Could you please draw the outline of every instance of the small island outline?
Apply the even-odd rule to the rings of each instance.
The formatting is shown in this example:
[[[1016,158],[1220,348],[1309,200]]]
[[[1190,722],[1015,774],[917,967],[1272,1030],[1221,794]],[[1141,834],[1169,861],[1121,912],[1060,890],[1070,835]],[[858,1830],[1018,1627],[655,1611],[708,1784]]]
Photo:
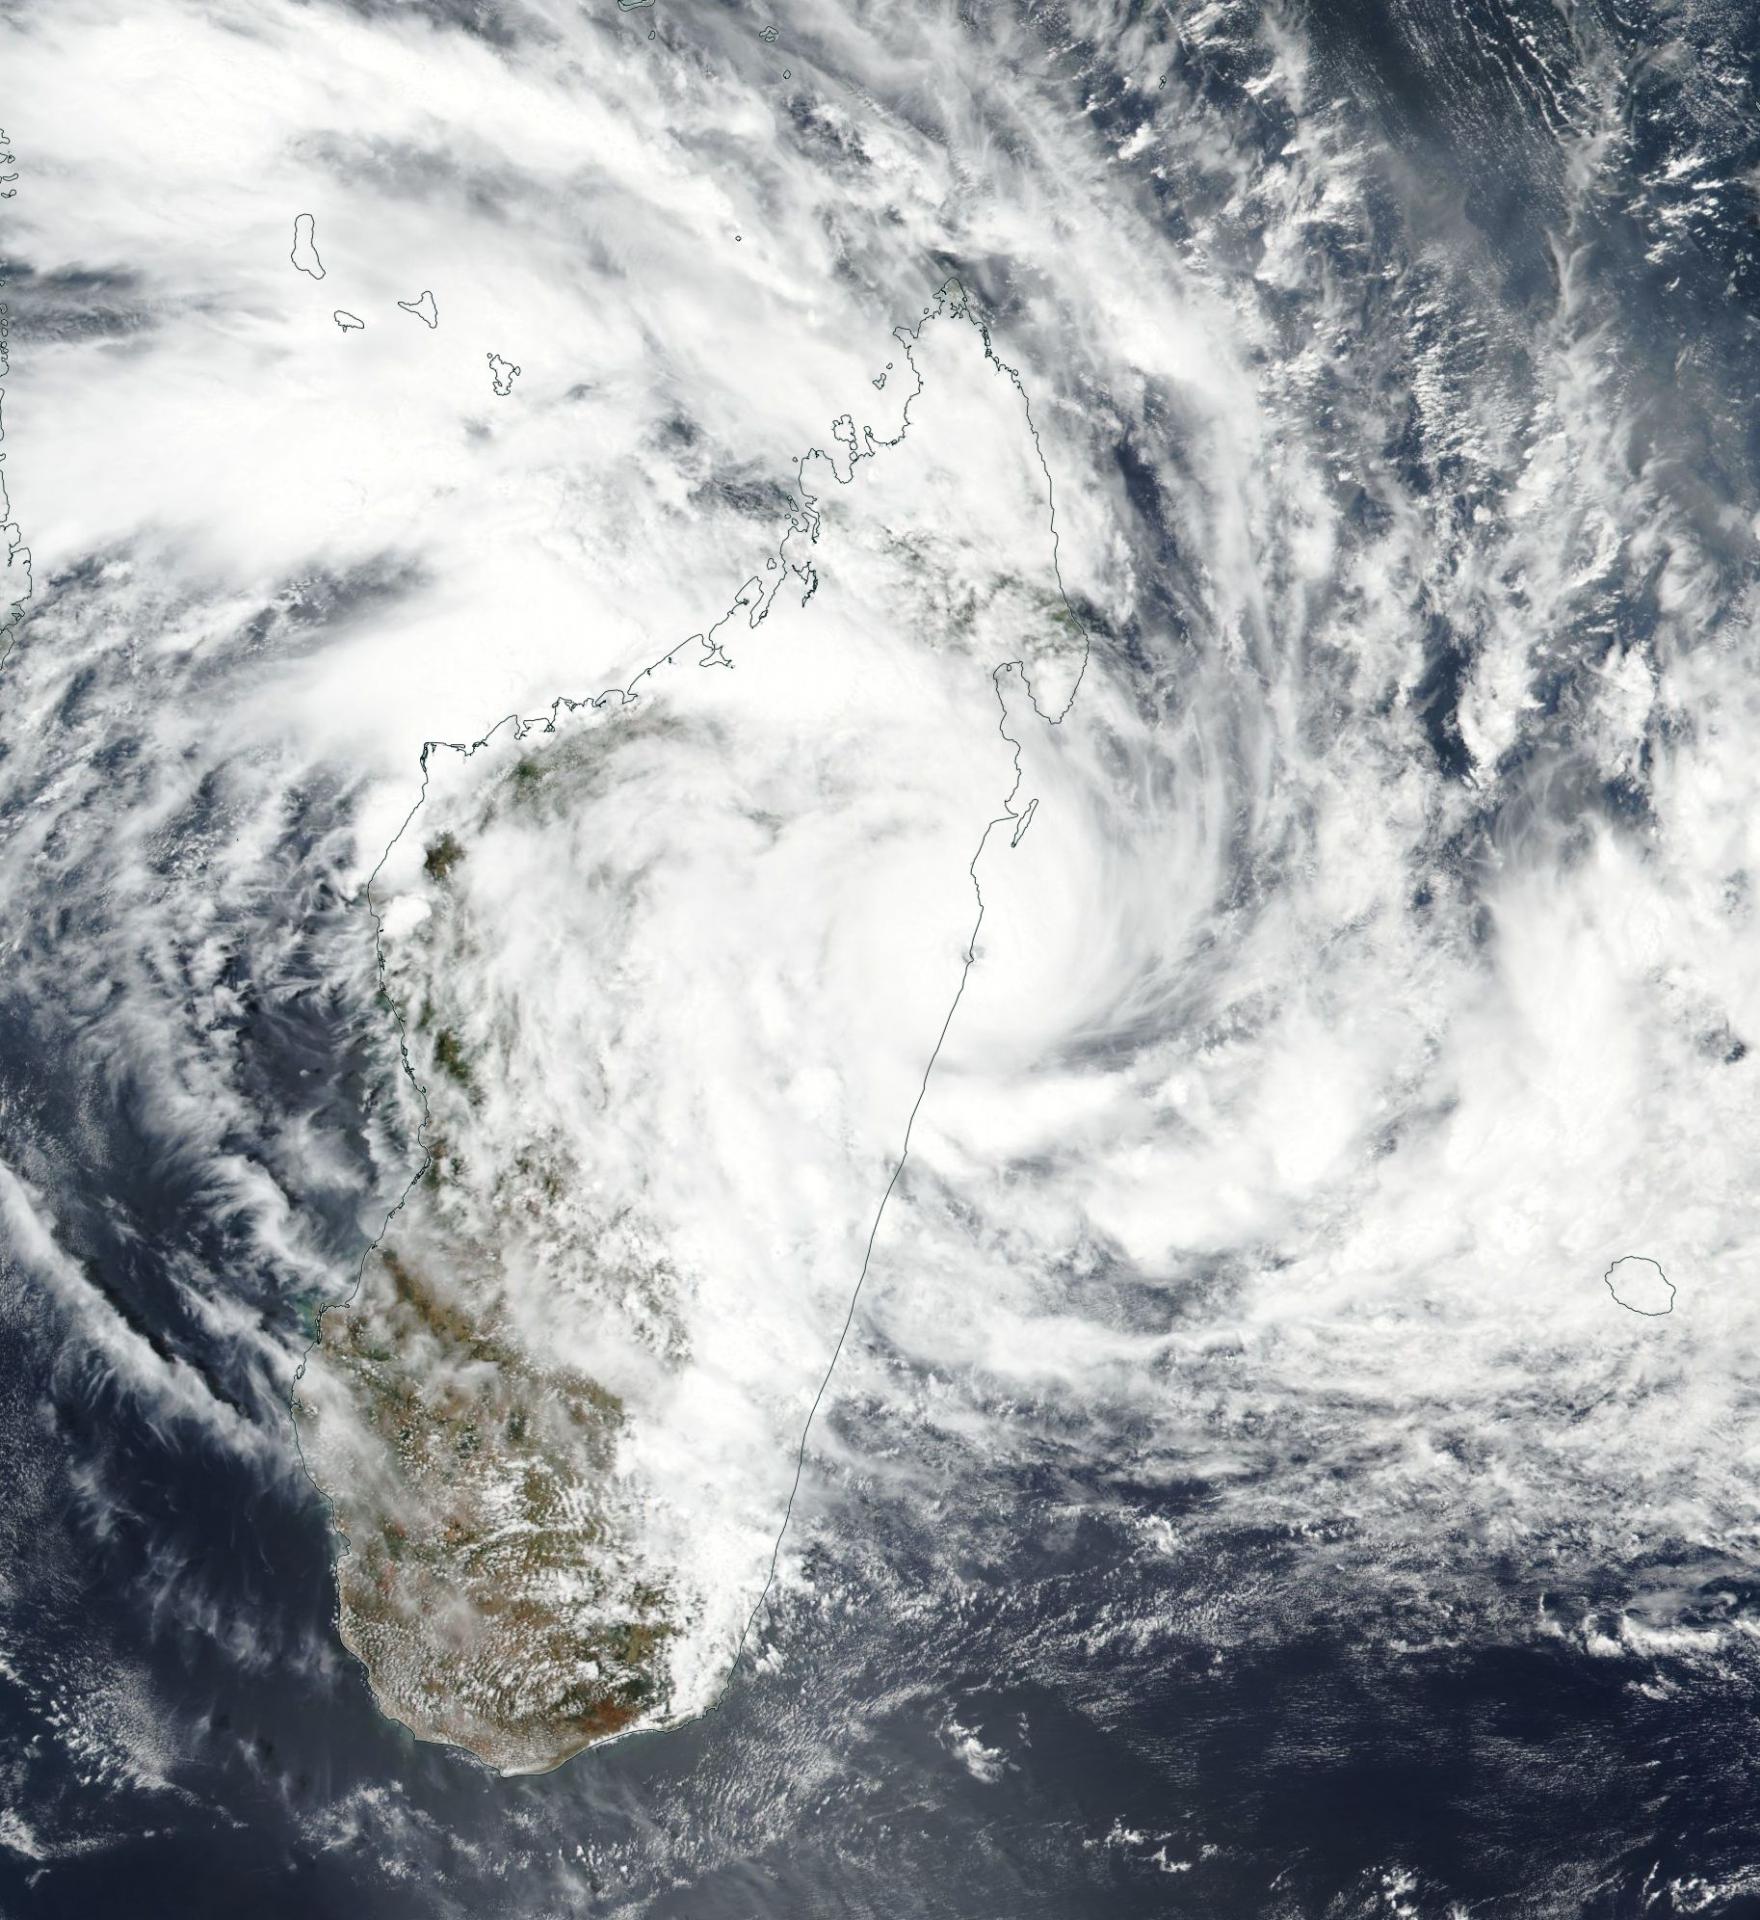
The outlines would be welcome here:
[[[1604,1282],[1616,1303],[1629,1312],[1647,1318],[1665,1317],[1672,1313],[1679,1290],[1667,1277],[1659,1262],[1648,1256],[1629,1254],[1617,1257],[1603,1274]],[[1667,1305],[1651,1308],[1633,1305],[1621,1292],[1616,1277],[1622,1268],[1648,1268],[1668,1291]],[[1627,1275],[1649,1286],[1649,1274]]]
[[[316,280],[325,278],[325,270],[315,244],[315,217],[310,213],[301,213],[296,216],[294,228],[294,243],[289,258],[296,269]]]
[[[432,291],[424,288],[415,301],[397,301],[399,308],[411,314],[432,330],[437,327],[438,321],[437,307]]]

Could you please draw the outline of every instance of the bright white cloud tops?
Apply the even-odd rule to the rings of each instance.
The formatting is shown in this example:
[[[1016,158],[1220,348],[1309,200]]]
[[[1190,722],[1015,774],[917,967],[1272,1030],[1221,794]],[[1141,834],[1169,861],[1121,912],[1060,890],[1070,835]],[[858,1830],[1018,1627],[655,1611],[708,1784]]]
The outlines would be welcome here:
[[[428,795],[376,878],[386,978],[426,1100],[431,1161],[368,1262],[356,1299],[328,1313],[299,1394],[306,1449],[347,1542],[340,1566],[344,1630],[390,1711],[509,1770],[546,1766],[597,1737],[701,1710],[723,1684],[770,1564],[803,1421],[864,1264],[864,1244],[969,956],[980,903],[969,868],[1009,821],[1018,776],[1011,739],[1046,729],[1011,658],[1026,660],[1042,705],[1067,706],[1085,644],[1057,586],[1045,474],[1020,394],[953,292],[913,348],[920,381],[837,457],[814,455],[775,553],[710,630],[621,695],[493,736],[471,753],[430,751]],[[950,485],[976,459],[990,484],[949,521]],[[902,656],[891,641],[901,619],[941,641]],[[951,592],[963,611],[952,625],[934,611]]]

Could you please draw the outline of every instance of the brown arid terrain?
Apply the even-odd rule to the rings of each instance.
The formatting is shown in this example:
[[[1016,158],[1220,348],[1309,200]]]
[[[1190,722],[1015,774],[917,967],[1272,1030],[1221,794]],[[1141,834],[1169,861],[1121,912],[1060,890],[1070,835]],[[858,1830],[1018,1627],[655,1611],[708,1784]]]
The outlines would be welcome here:
[[[495,1311],[473,1312],[466,1298],[496,1298],[492,1251],[451,1246],[432,1232],[432,1197],[419,1191],[399,1218],[397,1235],[370,1255],[355,1300],[327,1311],[296,1396],[295,1411],[307,1460],[329,1499],[340,1539],[337,1569],[341,1634],[366,1667],[380,1705],[422,1737],[461,1746],[502,1772],[542,1771],[593,1742],[665,1713],[666,1595],[629,1572],[630,1558],[602,1501],[623,1412],[616,1398],[577,1371],[540,1362],[513,1343]]]

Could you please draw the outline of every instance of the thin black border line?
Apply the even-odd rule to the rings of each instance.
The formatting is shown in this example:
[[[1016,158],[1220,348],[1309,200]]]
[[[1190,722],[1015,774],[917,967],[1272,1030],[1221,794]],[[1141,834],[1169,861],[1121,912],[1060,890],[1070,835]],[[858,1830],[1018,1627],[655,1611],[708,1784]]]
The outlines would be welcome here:
[[[389,988],[383,917],[374,899],[373,886],[429,797],[429,755],[442,746],[468,760],[507,726],[518,741],[534,730],[555,733],[564,712],[637,704],[636,686],[696,642],[703,648],[698,665],[729,664],[714,636],[743,608],[749,630],[762,624],[790,572],[806,582],[803,607],[818,589],[816,569],[789,561],[787,545],[800,532],[816,543],[821,525],[816,496],[807,490],[804,471],[814,458],[824,458],[837,484],[850,485],[859,462],[903,441],[924,383],[912,350],[930,319],[963,319],[977,328],[985,358],[1018,392],[1035,457],[1045,478],[1052,569],[1065,610],[1082,642],[1081,660],[1066,700],[1054,715],[1041,707],[1024,659],[999,662],[990,674],[1002,712],[997,729],[1012,748],[1015,777],[1000,814],[986,823],[967,869],[979,904],[959,980],[905,1126],[898,1159],[875,1213],[846,1315],[802,1429],[792,1482],[763,1589],[749,1615],[719,1691],[698,1714],[641,1726],[588,1743],[594,1749],[702,1719],[722,1706],[737,1677],[753,1627],[771,1595],[802,1478],[811,1429],[851,1330],[884,1215],[908,1161],[911,1135],[975,961],[985,906],[976,866],[995,827],[1013,821],[1017,846],[1025,825],[1013,806],[1024,778],[1021,742],[1008,732],[1002,676],[1017,671],[1035,713],[1050,726],[1060,726],[1073,708],[1092,656],[1092,639],[1071,601],[1061,570],[1054,483],[1020,372],[996,353],[989,325],[974,312],[958,277],[948,277],[916,325],[893,329],[916,381],[905,401],[898,433],[883,441],[864,428],[865,445],[844,442],[850,471],[840,474],[835,457],[817,444],[796,458],[796,487],[800,502],[774,553],[781,572],[767,594],[757,574],[743,583],[733,602],[706,633],[688,636],[634,674],[627,686],[584,697],[559,696],[539,715],[505,714],[473,742],[425,740],[420,754],[421,790],[363,884],[362,897],[373,920],[376,988],[394,1020],[400,1066],[417,1095],[422,1116],[415,1131],[423,1159],[389,1206],[378,1231],[363,1249],[347,1292],[319,1307],[290,1388],[289,1419],[300,1467],[325,1506],[331,1526],[346,1550],[352,1550],[331,1498],[305,1456],[299,1425],[298,1388],[322,1339],[322,1321],[329,1312],[348,1307],[359,1294],[368,1264],[434,1160],[427,1133],[432,1118],[428,1092],[410,1057],[407,1024]],[[361,1667],[380,1712],[416,1739],[447,1748],[502,1778],[526,1777],[526,1770],[495,1769],[469,1748],[423,1736],[380,1702],[369,1664],[341,1641]],[[340,1566],[344,1553],[331,1556],[340,1638]],[[581,1747],[537,1772],[554,1770],[589,1748]],[[753,584],[761,588],[755,609],[747,597]]]
[[[811,1430],[851,1330],[885,1213],[908,1162],[912,1135],[931,1079],[978,956],[978,939],[987,909],[976,867],[996,826],[1017,822],[1011,845],[1017,846],[1038,800],[1031,801],[1024,821],[1014,804],[1025,776],[1021,763],[1022,743],[1007,732],[1008,711],[1001,676],[1017,671],[1035,711],[1050,726],[1060,726],[1073,708],[1092,653],[1092,640],[1071,603],[1060,565],[1054,484],[1031,413],[1030,400],[1018,371],[996,356],[988,327],[971,312],[962,288],[953,311],[978,325],[986,356],[997,370],[1006,374],[1020,395],[1036,458],[1045,477],[1052,544],[1052,566],[1062,603],[1082,640],[1082,660],[1065,703],[1054,716],[1041,709],[1025,661],[1017,658],[997,664],[990,677],[1003,711],[997,729],[1013,749],[1015,778],[1000,815],[987,823],[967,868],[979,905],[956,988],[904,1128],[898,1159],[876,1210],[846,1315],[802,1429],[793,1479],[763,1589],[749,1616],[714,1707],[720,1704],[732,1686],[752,1632],[776,1582],[781,1553],[800,1488]]]

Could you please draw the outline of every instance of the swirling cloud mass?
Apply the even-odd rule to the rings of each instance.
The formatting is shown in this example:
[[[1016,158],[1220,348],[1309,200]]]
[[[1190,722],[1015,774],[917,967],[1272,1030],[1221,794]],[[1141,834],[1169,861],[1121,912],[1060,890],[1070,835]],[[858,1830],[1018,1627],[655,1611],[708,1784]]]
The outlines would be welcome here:
[[[1118,1910],[1575,1910],[1610,1885],[1705,1911],[1760,1875],[1713,1819],[1619,1785],[1701,1718],[1753,1699],[1760,1564],[1756,859],[1755,144],[1748,18],[1734,9],[1429,5],[724,8],[391,0],[26,0],[0,30],[14,197],[0,203],[8,325],[0,883],[6,901],[0,1135],[10,1441],[30,1490],[0,1533],[20,1726],[0,1849],[42,1889],[218,1789],[197,1777],[238,1675],[299,1674],[309,1724],[356,1688],[471,1780],[544,1771],[604,1741],[602,1825],[456,1840],[453,1886],[544,1860],[529,1911],[643,1910],[674,1886],[738,1912],[832,1911],[862,1876],[888,1913]],[[449,1814],[368,1774],[270,1794],[313,1860],[362,1844],[389,1886],[416,1884]],[[289,1514],[315,1597],[282,1610],[216,1571],[220,1522],[154,1490],[186,1471],[227,1511]],[[985,1796],[1021,1795],[992,1880],[935,1906],[936,1851]],[[1288,1809],[1379,1743],[1432,1783],[1409,1802],[1358,1783],[1324,1845]],[[105,1651],[51,1632],[96,1546],[128,1628]],[[1568,1844],[1499,1825],[1494,1803],[1577,1793]],[[1538,1673],[1594,1702],[1524,1734],[1512,1720]],[[1043,1771],[1104,1731],[1106,1806]],[[199,1715],[165,1680],[169,1646],[227,1675]],[[1251,1758],[1219,1732],[1235,1684],[1263,1694]],[[929,1821],[887,1799],[910,1771],[950,1784]]]

